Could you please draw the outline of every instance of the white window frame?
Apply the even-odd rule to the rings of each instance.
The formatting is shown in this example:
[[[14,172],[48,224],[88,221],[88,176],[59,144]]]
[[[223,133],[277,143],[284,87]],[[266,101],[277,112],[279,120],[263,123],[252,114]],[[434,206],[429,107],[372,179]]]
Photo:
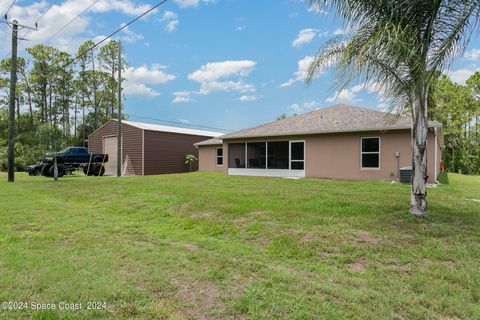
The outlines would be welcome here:
[[[381,137],[377,136],[371,136],[369,137],[361,137],[360,140],[360,166],[361,170],[380,170],[381,168]],[[364,152],[363,149],[363,140],[365,139],[378,139],[379,143],[379,148],[378,152]],[[363,167],[363,163],[362,158],[363,160],[363,154],[378,154],[378,160],[379,158],[378,167]]]
[[[223,151],[223,147],[217,147],[216,150],[216,166],[223,166],[224,160]],[[218,156],[218,151],[219,149],[222,150],[222,156]],[[222,164],[218,164],[218,159],[221,158],[222,158]]]
[[[305,170],[306,149],[306,141],[304,140],[290,140],[289,143],[289,170],[302,171],[301,169],[292,169],[291,167],[291,163],[294,162],[303,162],[303,170]],[[304,147],[303,158],[303,160],[293,160],[292,157],[292,143],[303,143]]]

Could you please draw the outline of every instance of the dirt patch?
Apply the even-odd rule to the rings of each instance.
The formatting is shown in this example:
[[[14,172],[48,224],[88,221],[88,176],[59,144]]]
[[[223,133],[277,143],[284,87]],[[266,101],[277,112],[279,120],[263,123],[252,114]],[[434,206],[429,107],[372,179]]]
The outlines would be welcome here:
[[[190,251],[195,252],[199,250],[200,248],[195,244],[190,243],[186,243],[182,246],[185,248]]]
[[[265,212],[261,211],[252,211],[254,212],[250,212],[249,211],[248,216],[261,216],[266,214]]]
[[[211,212],[195,212],[191,214],[191,218],[197,219],[200,218],[209,218],[213,216],[214,214]]]
[[[368,245],[374,245],[378,244],[378,240],[371,236],[371,234],[367,231],[363,230],[359,230],[357,233],[357,242],[362,243],[364,243]]]
[[[255,244],[262,247],[269,245],[271,243],[271,239],[268,238],[264,236],[258,236],[254,241]]]
[[[176,242],[172,242],[171,245],[176,247],[179,248],[186,249],[192,252],[196,252],[200,250],[200,247],[197,245],[193,243]]]
[[[20,232],[24,231],[29,232],[38,232],[42,231],[41,227],[33,225],[23,225],[15,228],[16,231]]]
[[[366,261],[364,258],[360,258],[355,261],[355,262],[348,264],[347,265],[347,269],[352,272],[359,273],[361,273],[365,271],[365,265]]]
[[[325,260],[329,260],[334,259],[339,256],[340,252],[340,249],[337,247],[330,247],[323,250],[322,251],[318,250],[317,249],[319,257]]]
[[[317,238],[314,234],[307,232],[305,232],[300,239],[301,244],[302,243],[306,243],[311,242],[317,239]]]
[[[220,314],[225,313],[225,306],[224,302],[220,298],[225,294],[212,283],[203,281],[197,281],[188,283],[174,278],[170,281],[177,289],[177,298],[183,306],[182,311],[186,319],[221,319]]]
[[[388,264],[385,266],[387,269],[391,269],[400,274],[400,275],[407,276],[411,274],[411,263],[399,264],[394,263],[392,264]]]
[[[351,240],[347,240],[346,243],[358,248],[372,247],[377,245],[380,243],[378,239],[374,238],[368,231],[362,230],[358,230],[356,233],[350,236],[352,238]]]

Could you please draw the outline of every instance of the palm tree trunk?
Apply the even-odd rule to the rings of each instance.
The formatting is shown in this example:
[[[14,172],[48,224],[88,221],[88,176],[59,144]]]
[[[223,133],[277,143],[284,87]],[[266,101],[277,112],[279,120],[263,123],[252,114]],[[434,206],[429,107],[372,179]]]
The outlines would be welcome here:
[[[411,190],[411,206],[410,213],[415,216],[426,216],[428,212],[427,202],[426,198],[427,194],[426,188],[427,166],[427,142],[428,128],[427,105],[427,94],[428,90],[422,90],[423,88],[417,91],[420,94],[414,94],[412,106],[413,108],[412,144],[413,156],[413,178]]]

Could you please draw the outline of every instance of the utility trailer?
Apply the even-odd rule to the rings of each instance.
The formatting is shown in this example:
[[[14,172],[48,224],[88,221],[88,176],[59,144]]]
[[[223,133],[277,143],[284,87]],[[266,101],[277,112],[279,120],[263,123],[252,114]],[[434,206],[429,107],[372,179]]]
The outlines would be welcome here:
[[[76,170],[82,170],[86,176],[102,176],[105,172],[104,164],[108,161],[108,154],[98,154],[88,153],[87,148],[77,147],[70,147],[60,152],[47,155],[41,162],[27,167],[27,171],[31,176],[36,175],[50,177],[54,177],[55,173],[55,161],[56,159],[58,173],[58,177],[62,177],[67,174],[71,174]]]

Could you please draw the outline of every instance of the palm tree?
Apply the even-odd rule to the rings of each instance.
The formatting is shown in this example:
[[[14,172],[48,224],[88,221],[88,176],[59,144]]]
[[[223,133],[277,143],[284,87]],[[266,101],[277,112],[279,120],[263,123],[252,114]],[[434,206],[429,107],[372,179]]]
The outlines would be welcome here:
[[[338,89],[344,89],[356,80],[366,83],[374,83],[385,92],[385,97],[392,101],[392,107],[397,106],[411,113],[412,121],[412,140],[414,176],[411,191],[411,214],[417,216],[427,215],[426,187],[427,157],[426,151],[428,128],[428,112],[429,88],[438,71],[443,71],[451,65],[453,58],[464,50],[470,39],[471,34],[477,29],[480,12],[480,0],[310,0],[310,7],[321,8],[335,12],[346,23],[345,28],[352,30],[349,36],[339,36],[330,40],[320,49],[310,65],[307,74],[307,83],[311,82],[323,67],[334,66]]]
[[[185,160],[185,164],[189,165],[190,172],[192,171],[192,167],[193,163],[197,161],[198,159],[192,154],[187,154]]]

